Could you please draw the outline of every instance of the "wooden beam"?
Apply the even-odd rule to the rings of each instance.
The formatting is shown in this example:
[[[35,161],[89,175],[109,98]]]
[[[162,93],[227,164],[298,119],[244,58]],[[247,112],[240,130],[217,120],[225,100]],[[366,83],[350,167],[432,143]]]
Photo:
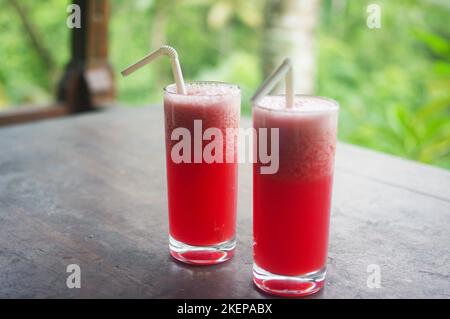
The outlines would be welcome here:
[[[32,107],[17,109],[9,111],[2,111],[0,115],[0,127],[5,126],[24,123],[51,118],[60,117],[69,114],[68,108],[62,105],[51,105],[53,106],[39,107]]]

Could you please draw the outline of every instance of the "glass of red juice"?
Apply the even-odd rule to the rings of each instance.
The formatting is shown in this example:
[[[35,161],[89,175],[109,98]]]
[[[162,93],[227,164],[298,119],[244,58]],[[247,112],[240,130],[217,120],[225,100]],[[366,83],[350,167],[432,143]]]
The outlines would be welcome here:
[[[237,193],[237,154],[236,137],[239,124],[241,95],[238,85],[217,82],[195,82],[186,84],[187,95],[178,94],[175,85],[170,85],[164,89],[164,102],[167,176],[168,190],[169,228],[170,236],[169,243],[170,253],[175,259],[189,264],[208,265],[226,261],[233,256],[235,244]],[[190,136],[189,149],[179,150],[177,146],[181,139],[181,133]],[[214,139],[217,147],[208,153],[218,157],[208,158],[202,153]],[[216,133],[202,138],[208,131]],[[185,160],[175,158],[177,154],[182,155]],[[178,151],[174,153],[174,146]]]
[[[301,296],[315,293],[323,287],[326,273],[331,198],[339,105],[335,101],[319,97],[296,95],[293,108],[286,108],[285,96],[267,96],[253,106],[253,125],[257,132],[262,128],[267,128],[270,147],[271,129],[278,128],[279,142],[279,170],[273,174],[262,174],[260,169],[262,165],[258,158],[253,168],[254,195],[253,199],[254,211],[254,253],[253,282],[262,290],[272,294],[284,296]],[[258,153],[261,141],[254,146]]]

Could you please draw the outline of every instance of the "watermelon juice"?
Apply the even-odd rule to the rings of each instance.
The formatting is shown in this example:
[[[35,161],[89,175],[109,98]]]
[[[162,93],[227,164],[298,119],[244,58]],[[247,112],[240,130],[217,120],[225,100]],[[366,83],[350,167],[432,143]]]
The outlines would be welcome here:
[[[261,174],[259,159],[254,165],[254,280],[256,285],[267,292],[287,296],[311,294],[319,290],[323,285],[326,267],[334,159],[338,114],[338,104],[332,100],[308,96],[296,96],[293,108],[286,109],[284,96],[268,96],[253,107],[253,123],[256,130],[267,128],[269,133],[272,128],[279,128],[279,168],[275,174]]]
[[[195,82],[186,85],[187,95],[177,94],[175,85],[168,86],[165,91],[164,100],[166,140],[166,156],[169,212],[170,250],[172,256],[181,261],[193,264],[213,264],[227,260],[232,257],[235,245],[237,193],[237,157],[236,136],[230,136],[234,143],[228,145],[226,137],[230,129],[238,130],[240,113],[240,91],[238,87],[230,84],[214,82]],[[214,129],[222,134],[220,149],[215,150],[223,155],[221,160],[212,161],[204,158],[202,152],[214,137],[201,138],[208,129]],[[181,134],[173,136],[181,128],[181,133],[190,135],[189,148],[174,154],[174,149],[181,139]],[[173,156],[178,154],[184,158],[183,162]],[[227,158],[232,160],[227,163]]]

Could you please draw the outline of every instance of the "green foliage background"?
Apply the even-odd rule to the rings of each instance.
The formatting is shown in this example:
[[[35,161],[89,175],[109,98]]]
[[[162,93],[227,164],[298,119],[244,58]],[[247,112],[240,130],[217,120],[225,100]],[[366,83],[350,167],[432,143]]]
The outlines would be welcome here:
[[[321,4],[320,26],[316,36],[318,44],[317,57],[318,70],[316,94],[334,98],[341,103],[340,126],[340,140],[450,169],[450,29],[448,25],[450,6],[447,1],[389,0],[367,1],[323,0]],[[117,71],[147,53],[153,46],[166,42],[176,47],[181,56],[185,78],[192,80],[219,80],[239,83],[243,91],[243,113],[250,115],[249,97],[263,79],[261,63],[263,7],[265,0],[239,0],[111,0],[112,14],[110,33],[111,62]],[[65,26],[67,2],[60,0],[35,1],[21,0],[42,43],[50,53],[56,67],[49,70],[34,49],[10,0],[0,0],[0,110],[29,103],[37,104],[52,100],[54,93],[54,84],[60,75],[69,56],[69,31]],[[118,100],[122,105],[137,106],[161,103],[163,86],[171,81],[169,63],[150,66],[126,79],[117,77],[119,91]],[[366,7],[372,3],[379,4],[382,10],[382,29],[369,29],[366,25]]]

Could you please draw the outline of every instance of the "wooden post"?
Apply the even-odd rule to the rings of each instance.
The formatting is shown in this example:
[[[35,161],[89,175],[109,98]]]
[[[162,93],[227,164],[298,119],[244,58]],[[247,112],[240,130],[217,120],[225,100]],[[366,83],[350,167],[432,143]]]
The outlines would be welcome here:
[[[71,45],[71,58],[68,64],[64,75],[59,85],[58,92],[58,100],[68,107],[69,112],[73,113],[86,111],[98,108],[104,106],[113,101],[115,94],[115,88],[113,71],[111,66],[108,61],[108,30],[109,10],[110,8],[108,0],[74,0],[73,3],[79,6],[81,10],[81,28],[75,28],[71,30],[72,34]]]

